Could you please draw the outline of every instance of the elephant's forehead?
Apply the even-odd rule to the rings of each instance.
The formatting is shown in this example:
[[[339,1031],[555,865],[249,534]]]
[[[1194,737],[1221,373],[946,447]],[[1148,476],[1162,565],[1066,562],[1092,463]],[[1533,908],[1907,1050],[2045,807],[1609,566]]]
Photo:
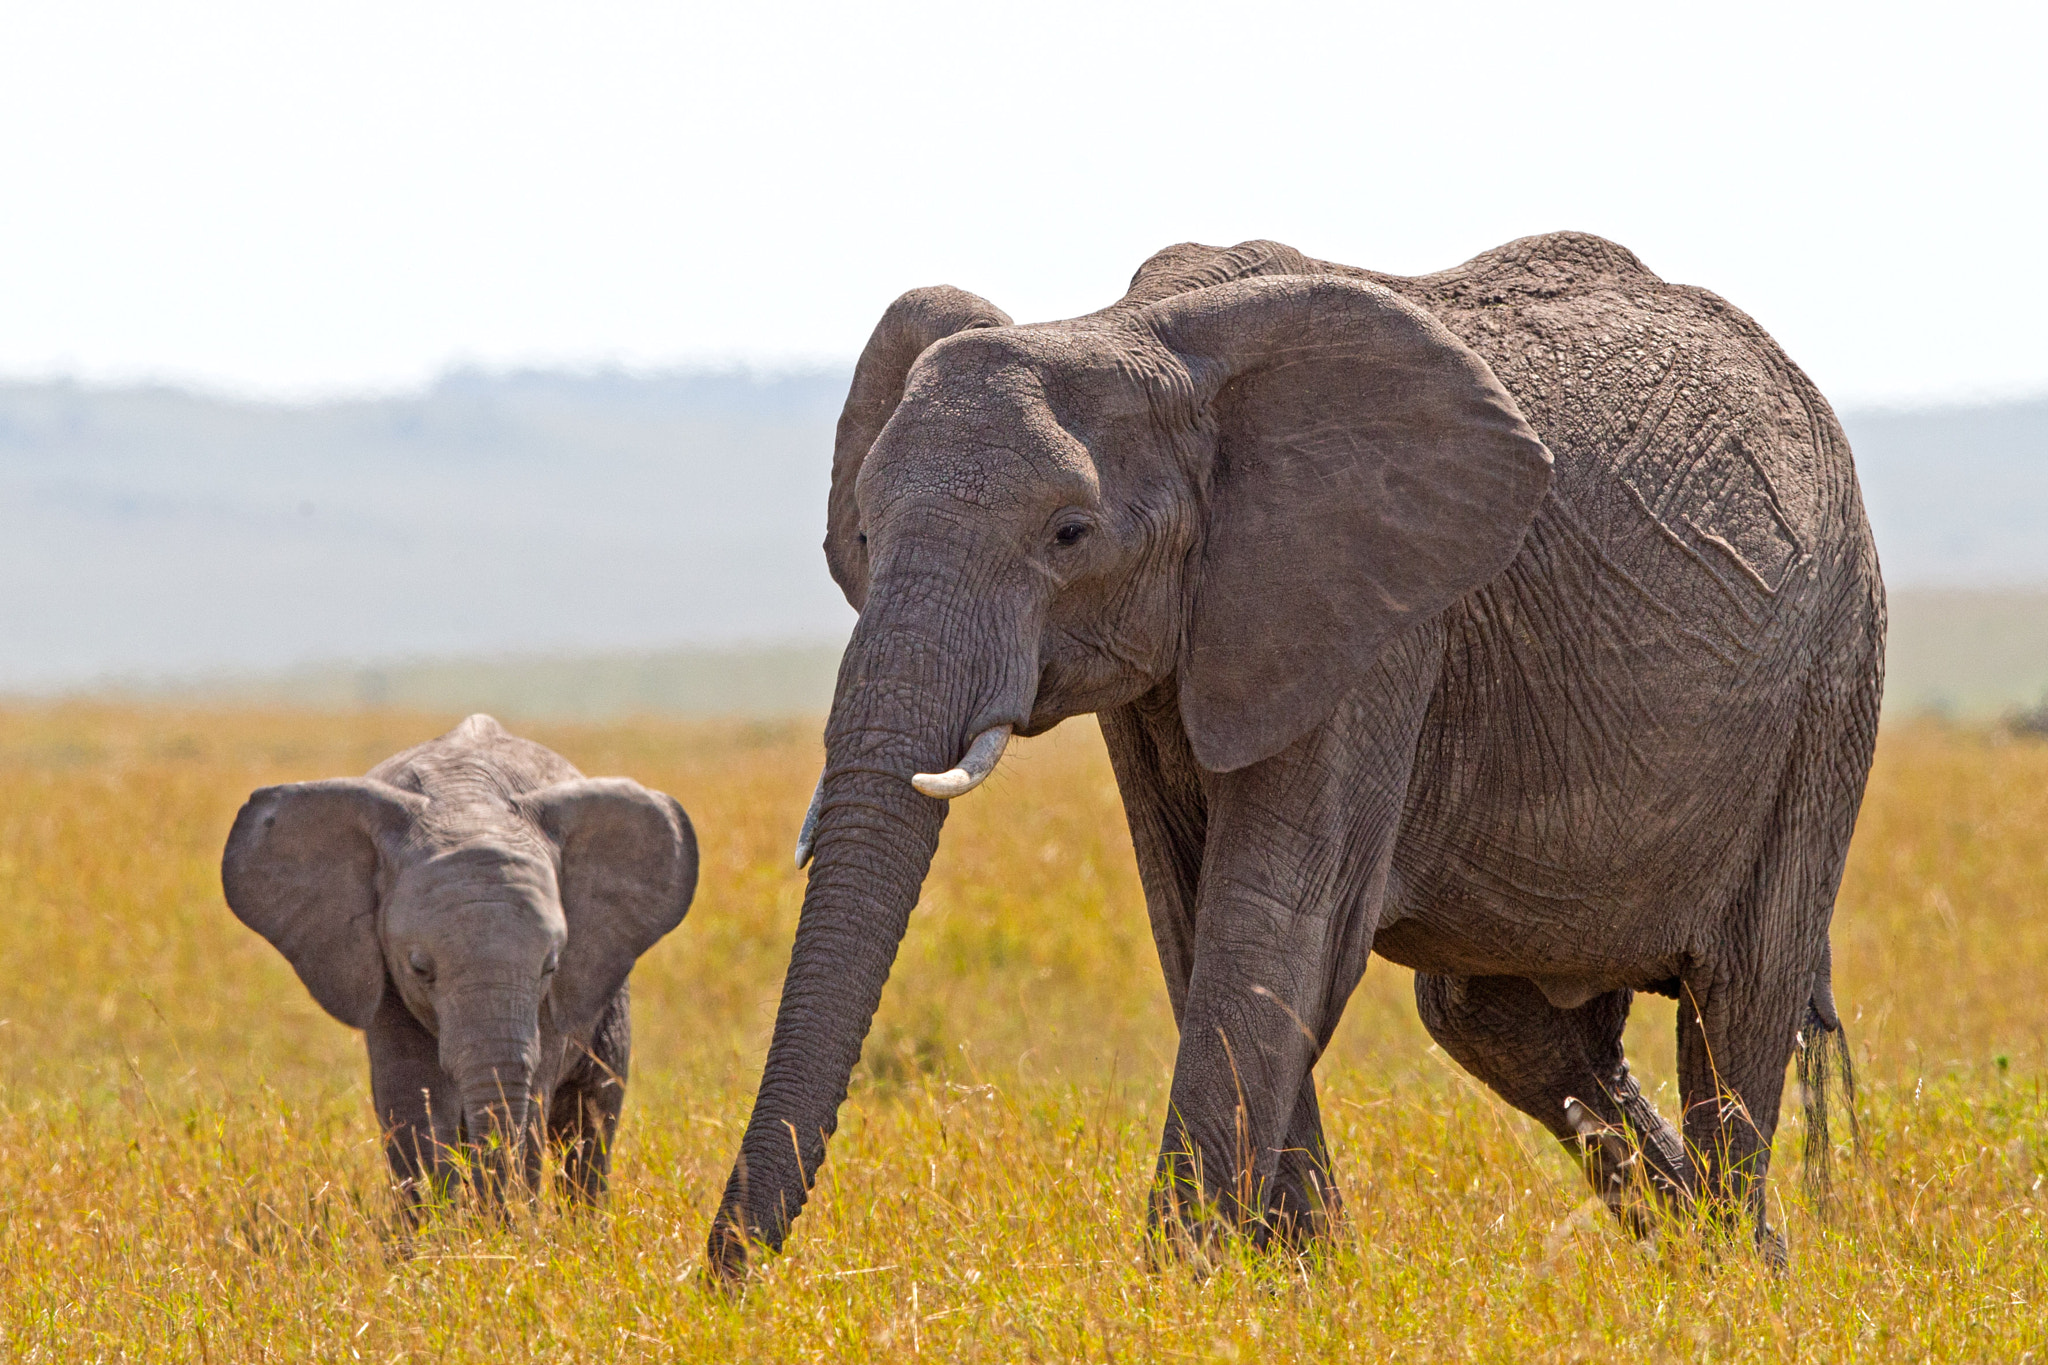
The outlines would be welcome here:
[[[553,897],[557,892],[554,864],[534,840],[521,838],[515,833],[495,830],[471,830],[464,836],[439,838],[398,872],[398,887],[428,896],[462,895],[477,888],[492,888],[507,895]]]
[[[1009,399],[1036,401],[1071,422],[1084,414],[1113,416],[1140,413],[1151,405],[1150,389],[1165,353],[1149,332],[1117,323],[1068,321],[1056,323],[968,330],[943,339],[926,350],[906,377],[905,402],[922,401],[967,412]]]
[[[500,917],[507,911],[522,919],[554,920],[559,917],[559,890],[552,860],[515,839],[479,835],[439,850],[407,866],[399,873],[389,907],[395,920],[438,919],[450,915]]]
[[[1105,422],[1149,410],[1142,380],[1107,333],[1006,327],[962,333],[930,348],[910,373],[903,399],[865,462],[857,485],[862,501],[940,495],[983,506],[1003,504],[1050,479],[1094,482],[1096,475],[1088,444]]]

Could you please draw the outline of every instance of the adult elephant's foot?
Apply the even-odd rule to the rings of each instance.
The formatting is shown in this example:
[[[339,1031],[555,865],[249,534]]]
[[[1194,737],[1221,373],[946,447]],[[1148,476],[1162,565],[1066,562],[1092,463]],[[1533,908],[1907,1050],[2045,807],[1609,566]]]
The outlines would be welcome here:
[[[1146,1268],[1156,1274],[1172,1269],[1192,1270],[1198,1278],[1204,1278],[1216,1268],[1232,1229],[1199,1194],[1198,1190],[1176,1188],[1164,1178],[1157,1180],[1148,1199],[1144,1251]]]
[[[1344,1213],[1342,1196],[1326,1165],[1304,1149],[1292,1148],[1285,1150],[1263,1220],[1271,1240],[1298,1253],[1329,1237]]]
[[[1631,1238],[1639,1241],[1653,1234],[1659,1220],[1691,1210],[1698,1202],[1698,1173],[1677,1132],[1642,1095],[1625,1065],[1605,1088],[1603,1115],[1575,1096],[1564,1101],[1564,1113],[1590,1184]]]
[[[1281,1145],[1276,1172],[1266,1199],[1264,1220],[1272,1237],[1298,1252],[1329,1236],[1341,1218],[1344,1204],[1332,1171],[1327,1141],[1323,1131],[1313,1076],[1304,1076],[1294,1112]]]
[[[1745,1229],[1752,1230],[1755,1249],[1775,1273],[1788,1268],[1787,1242],[1780,1230],[1766,1223],[1761,1196],[1760,1153],[1713,1180],[1690,1158],[1677,1131],[1654,1110],[1625,1071],[1608,1092],[1621,1121],[1603,1120],[1576,1099],[1566,1101],[1565,1111],[1590,1182],[1629,1235],[1640,1243],[1654,1235],[1661,1220],[1693,1218],[1730,1243],[1740,1244]]]
[[[1202,1158],[1193,1151],[1166,1151],[1161,1155],[1147,1204],[1146,1260],[1154,1272],[1173,1267],[1191,1269],[1201,1278],[1215,1270],[1244,1222],[1237,1200],[1205,1183]]]
[[[1235,1248],[1300,1256],[1327,1237],[1341,1215],[1342,1199],[1326,1168],[1298,1151],[1287,1153],[1270,1187],[1261,1191],[1244,1190],[1242,1198],[1205,1192],[1194,1176],[1193,1163],[1164,1159],[1148,1202],[1146,1253],[1148,1267],[1157,1272],[1173,1265],[1206,1276]]]

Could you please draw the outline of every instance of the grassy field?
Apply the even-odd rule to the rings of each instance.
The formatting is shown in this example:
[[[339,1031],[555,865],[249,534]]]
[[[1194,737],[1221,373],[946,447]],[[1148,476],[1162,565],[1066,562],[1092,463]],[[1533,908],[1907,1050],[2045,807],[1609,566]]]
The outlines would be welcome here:
[[[1685,1229],[1644,1251],[1595,1211],[1568,1156],[1434,1051],[1415,1020],[1406,973],[1376,961],[1320,1074],[1352,1217],[1320,1263],[1245,1260],[1207,1277],[1147,1270],[1137,1233],[1174,1045],[1111,777],[1092,729],[1077,724],[1018,749],[991,786],[956,809],[811,1209],[741,1302],[706,1292],[699,1279],[704,1232],[746,1115],[802,890],[788,853],[815,769],[814,726],[753,724],[532,728],[591,774],[625,773],[678,795],[697,821],[705,856],[696,908],[636,973],[636,1066],[607,1217],[540,1211],[508,1230],[452,1218],[399,1254],[358,1037],[320,1013],[273,951],[232,919],[219,898],[217,855],[234,808],[260,783],[357,772],[455,718],[390,714],[212,714],[82,707],[0,713],[0,1333],[7,1358],[23,1361],[1137,1359],[2007,1359],[2048,1353],[2048,746],[1922,724],[1887,731],[1836,924],[1837,979],[1863,1083],[1864,1162],[1846,1164],[1829,1224],[1800,1203],[1797,1120],[1782,1129],[1772,1203],[1793,1247],[1788,1275]],[[1671,1075],[1670,1003],[1638,1001],[1633,1054],[1656,1083]]]

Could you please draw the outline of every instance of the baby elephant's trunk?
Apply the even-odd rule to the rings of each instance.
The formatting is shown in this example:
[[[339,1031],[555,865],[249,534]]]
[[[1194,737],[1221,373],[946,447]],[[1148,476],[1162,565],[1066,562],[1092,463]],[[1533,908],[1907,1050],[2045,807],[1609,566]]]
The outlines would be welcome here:
[[[531,1136],[532,1110],[530,1084],[524,1080],[502,1080],[486,1071],[486,1079],[462,1085],[465,1127],[477,1188],[493,1203],[503,1202],[515,1184],[524,1184],[530,1192],[537,1185],[539,1145]]]
[[[513,1183],[524,1183],[530,1191],[538,1182],[540,1150],[531,1132],[534,1123],[533,1084],[538,1057],[537,1009],[505,1012],[501,1007],[483,1011],[495,1026],[487,1029],[474,1027],[483,1020],[444,1020],[443,1052],[461,1093],[464,1127],[478,1189],[494,1202],[504,1199]]]

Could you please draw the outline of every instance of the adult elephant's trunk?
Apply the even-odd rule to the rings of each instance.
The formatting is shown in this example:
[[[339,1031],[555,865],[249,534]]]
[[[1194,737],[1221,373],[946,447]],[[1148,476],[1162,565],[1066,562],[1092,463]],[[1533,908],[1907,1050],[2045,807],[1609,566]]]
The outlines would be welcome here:
[[[711,1233],[708,1255],[712,1270],[729,1280],[743,1271],[752,1242],[779,1249],[811,1186],[939,839],[947,804],[912,787],[913,775],[948,773],[961,759],[973,734],[1022,719],[1032,663],[965,676],[954,650],[941,647],[914,628],[889,626],[872,597],[846,653],[827,737],[827,759],[810,829],[811,871],[767,1061],[752,1115]]]
[[[441,1019],[443,1066],[456,1081],[478,1190],[493,1202],[501,1202],[515,1181],[532,1188],[538,1180],[539,1146],[532,1139],[534,1073],[538,1060],[538,993],[485,988],[453,996]]]

